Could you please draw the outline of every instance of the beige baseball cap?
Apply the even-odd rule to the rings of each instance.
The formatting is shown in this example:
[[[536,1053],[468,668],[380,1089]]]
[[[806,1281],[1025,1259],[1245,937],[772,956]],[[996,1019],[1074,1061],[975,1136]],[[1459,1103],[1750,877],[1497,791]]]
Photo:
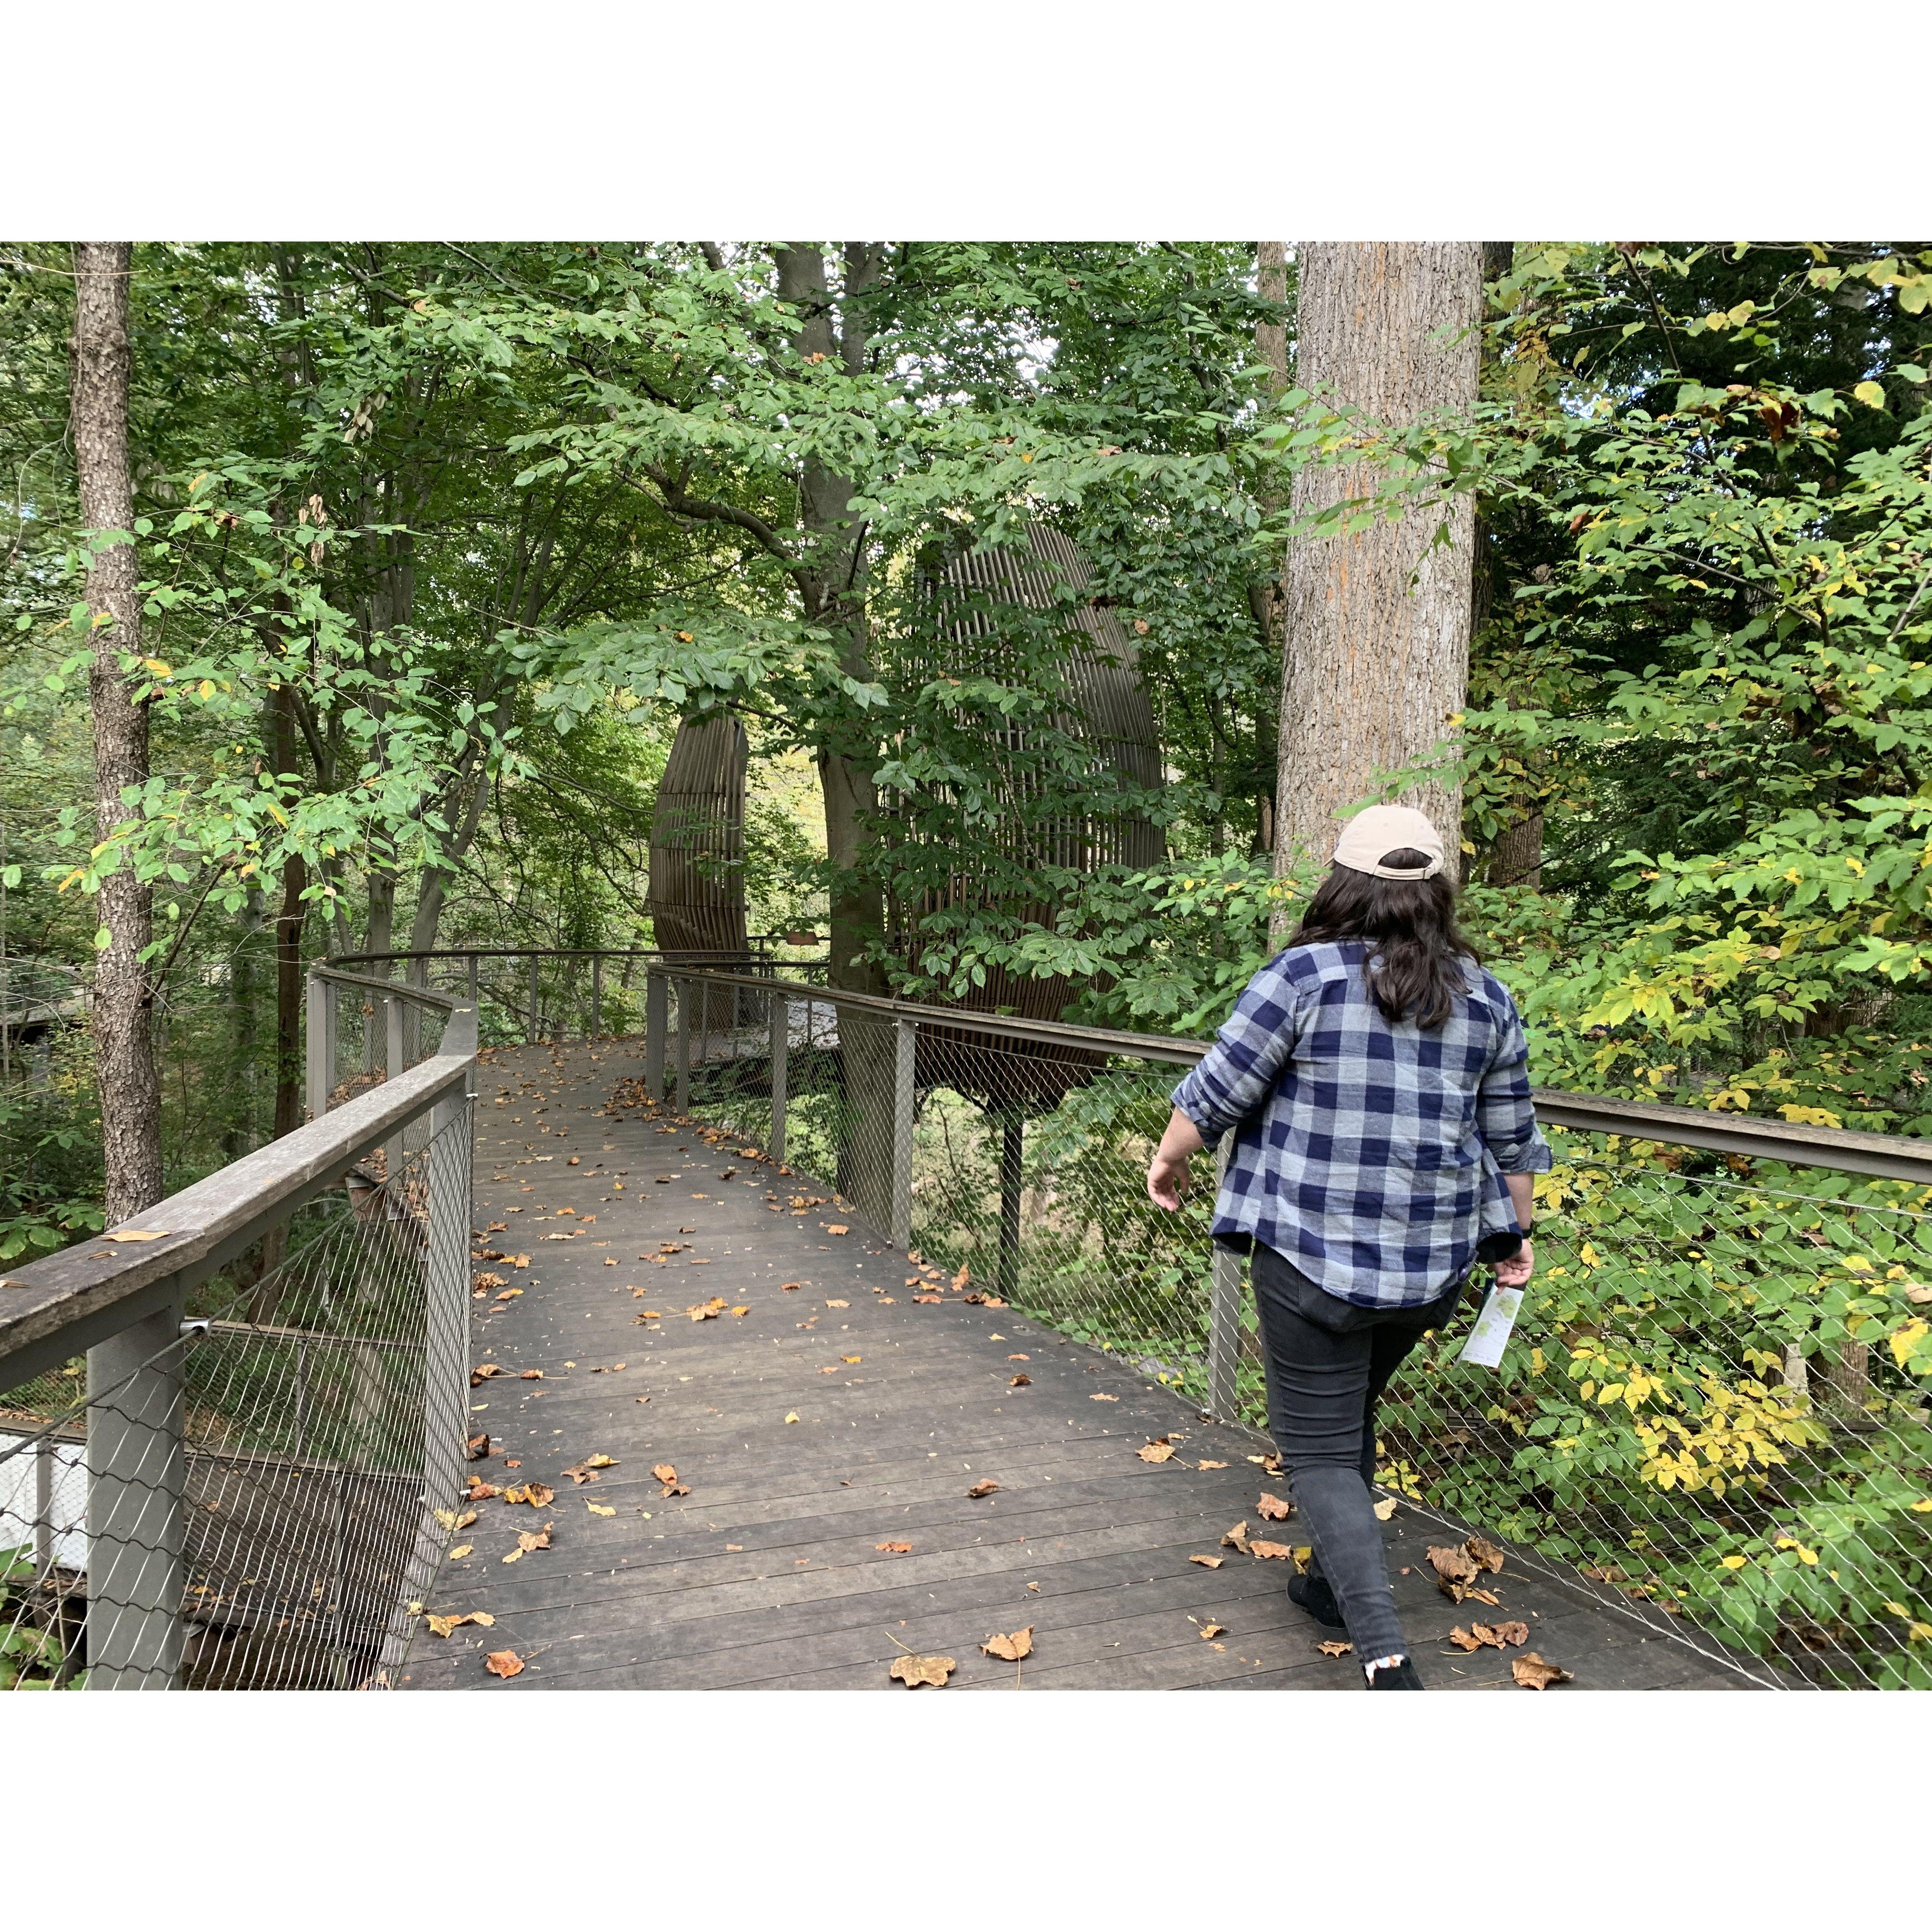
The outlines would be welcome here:
[[[1442,870],[1444,860],[1444,845],[1437,829],[1423,812],[1409,806],[1372,806],[1358,814],[1344,828],[1332,856],[1335,863],[1385,880],[1418,880],[1433,878]],[[1382,863],[1384,854],[1407,848],[1429,854],[1429,862],[1423,868],[1396,868]]]

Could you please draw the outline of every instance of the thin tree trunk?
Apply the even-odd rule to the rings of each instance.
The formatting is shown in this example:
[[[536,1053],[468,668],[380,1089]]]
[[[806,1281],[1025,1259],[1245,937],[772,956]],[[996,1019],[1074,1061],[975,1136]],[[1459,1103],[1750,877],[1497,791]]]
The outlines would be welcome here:
[[[1247,588],[1251,613],[1262,642],[1277,661],[1283,649],[1286,626],[1286,586],[1283,575],[1278,571],[1251,580]],[[1270,394],[1279,395],[1288,385],[1288,342],[1285,321],[1264,321],[1256,324],[1253,338],[1257,356],[1269,370],[1268,386]],[[1282,241],[1256,244],[1256,291],[1264,299],[1285,304],[1287,299],[1287,247]],[[1270,853],[1274,848],[1274,811],[1272,796],[1256,799],[1256,854]],[[1264,515],[1278,507],[1278,496],[1267,492],[1260,505]],[[1264,737],[1267,720],[1258,721]],[[1279,758],[1278,742],[1273,757]]]
[[[878,804],[871,776],[875,748],[848,732],[820,745],[818,758],[825,808],[828,859],[837,876],[830,904],[830,983],[848,992],[883,992],[884,974],[866,953],[884,932],[880,896],[859,872],[872,836],[870,819]],[[871,676],[865,620],[862,527],[855,529],[848,509],[855,486],[816,461],[807,461],[800,478],[802,518],[812,568],[800,577],[806,620],[827,626],[838,638],[842,668],[855,678]],[[780,296],[800,318],[795,346],[802,358],[841,356],[849,371],[862,370],[867,346],[864,323],[854,300],[876,281],[879,256],[874,244],[846,244],[843,326],[836,338],[823,254],[817,245],[783,247],[776,251]]]
[[[278,1138],[302,1124],[303,1065],[301,1034],[304,992],[302,951],[308,878],[306,864],[300,854],[290,854],[283,863],[281,903],[275,922],[276,980],[276,1078],[272,1134]],[[273,756],[278,772],[292,772],[297,758],[292,693],[286,682],[272,699]]]
[[[1426,760],[1466,700],[1471,613],[1473,503],[1465,496],[1445,512],[1431,504],[1348,535],[1295,540],[1290,547],[1277,787],[1276,872],[1285,872],[1304,856],[1327,861],[1345,810],[1376,796],[1393,772]],[[1305,244],[1298,252],[1298,341],[1299,384],[1394,428],[1474,406],[1478,394],[1481,259],[1480,243],[1322,243]],[[1297,474],[1291,502],[1298,518],[1371,490],[1375,478],[1358,468],[1310,465]],[[1445,776],[1406,795],[1436,823],[1451,854],[1460,850],[1460,785]],[[1446,515],[1448,544],[1434,541]]]
[[[163,1193],[159,1086],[152,1040],[153,988],[142,953],[152,940],[152,892],[124,864],[101,881],[98,908],[110,942],[97,958],[92,1025],[102,1120],[106,1221],[112,1226],[153,1204]],[[89,530],[131,531],[134,516],[128,447],[128,405],[131,359],[128,326],[131,243],[75,243],[76,311],[71,364],[72,431],[82,521]],[[122,654],[140,654],[137,558],[130,540],[100,550],[89,562],[85,598],[94,628],[89,695],[95,744],[97,837],[104,841],[128,814],[123,793],[145,785],[149,774],[148,718],[120,667]]]

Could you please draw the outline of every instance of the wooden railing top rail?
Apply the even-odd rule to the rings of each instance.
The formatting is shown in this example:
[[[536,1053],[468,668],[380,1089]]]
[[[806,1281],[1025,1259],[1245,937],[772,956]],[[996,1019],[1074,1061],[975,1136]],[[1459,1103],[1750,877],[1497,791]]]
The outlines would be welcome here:
[[[104,1233],[0,1276],[0,1386],[17,1385],[162,1308],[233,1258],[314,1196],[338,1184],[359,1159],[444,1099],[467,1090],[476,1054],[476,1009],[436,996],[450,1012],[441,1052]]]

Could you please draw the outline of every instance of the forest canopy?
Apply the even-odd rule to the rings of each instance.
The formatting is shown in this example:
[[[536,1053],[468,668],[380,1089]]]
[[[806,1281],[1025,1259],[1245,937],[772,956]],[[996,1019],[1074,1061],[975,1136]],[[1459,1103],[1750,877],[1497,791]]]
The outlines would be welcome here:
[[[76,283],[64,246],[0,250],[0,427],[9,482],[0,665],[0,948],[11,988],[79,988],[109,944],[99,888],[130,868],[148,890],[166,1185],[175,1187],[299,1118],[280,956],[466,946],[651,946],[649,855],[659,782],[680,722],[733,714],[748,748],[742,885],[752,932],[814,931],[840,984],[982,1003],[1044,983],[1067,1018],[1154,1030],[1210,1031],[1292,917],[1308,855],[1276,850],[1287,546],[1420,510],[1475,519],[1468,698],[1419,763],[1373,774],[1381,796],[1454,779],[1471,929],[1525,1008],[1540,1082],[1845,1126],[1925,1132],[1932,860],[1930,244],[1486,244],[1472,404],[1398,424],[1339,403],[1298,364],[1294,254],[1272,244],[140,244],[128,279],[129,447],[140,635],[116,660],[150,734],[150,766],[103,836],[96,825],[88,675],[103,640],[86,588],[104,535],[82,514],[69,412]],[[0,1259],[100,1225],[92,1060],[77,1033],[10,1058],[1,1099]],[[1082,679],[1097,611],[1129,645],[1153,730],[1153,770],[1100,752]],[[962,562],[1042,544],[1071,544],[1084,575],[1016,599]],[[1298,477],[1346,475],[1345,500],[1311,518]],[[1066,827],[1132,823],[1154,842],[1069,840]]]

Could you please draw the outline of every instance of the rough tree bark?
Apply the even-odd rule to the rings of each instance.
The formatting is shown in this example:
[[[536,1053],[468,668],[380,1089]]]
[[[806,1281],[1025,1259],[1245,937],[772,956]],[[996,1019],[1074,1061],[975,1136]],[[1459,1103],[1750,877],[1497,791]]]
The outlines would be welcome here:
[[[1254,580],[1248,586],[1251,612],[1262,640],[1271,652],[1278,655],[1283,649],[1286,623],[1286,592],[1282,577],[1278,575]],[[1278,395],[1288,385],[1288,345],[1286,325],[1281,321],[1264,321],[1256,325],[1253,339],[1257,356],[1268,368],[1270,392]],[[1256,243],[1256,292],[1264,299],[1285,304],[1287,299],[1286,243],[1274,240]],[[1259,853],[1272,852],[1275,844],[1274,800],[1271,795],[1257,799],[1256,850]],[[1276,499],[1271,495],[1263,498],[1264,513],[1276,508]]]
[[[1348,535],[1294,541],[1286,573],[1287,614],[1278,768],[1276,870],[1285,873],[1303,856],[1327,860],[1344,810],[1373,796],[1386,775],[1425,760],[1466,700],[1471,612],[1473,505],[1466,496],[1449,511],[1447,547],[1433,542],[1444,514],[1433,504]],[[1298,249],[1298,374],[1300,384],[1392,426],[1412,424],[1435,412],[1473,406],[1478,392],[1481,278],[1480,243],[1318,242]],[[1291,502],[1298,518],[1370,490],[1374,479],[1354,467],[1310,466],[1297,474]],[[1460,787],[1436,779],[1406,796],[1436,822],[1451,854],[1460,849]]]
[[[141,955],[152,940],[152,891],[124,865],[101,880],[98,908],[110,943],[98,958],[92,1016],[105,1164],[105,1212],[110,1226],[153,1204],[163,1193],[159,1086],[152,1039],[153,986]],[[128,450],[128,405],[131,359],[128,324],[131,243],[75,243],[76,310],[71,361],[72,430],[82,517],[88,530],[130,531],[134,518]],[[146,784],[149,772],[148,718],[121,668],[121,656],[141,650],[136,553],[130,541],[103,549],[90,561],[85,596],[94,632],[89,694],[95,746],[97,837],[104,840],[127,815],[122,793]]]
[[[825,809],[828,859],[844,882],[834,889],[830,908],[830,983],[844,990],[876,993],[886,991],[881,970],[864,956],[884,928],[879,892],[856,873],[870,836],[868,822],[878,803],[870,774],[874,747],[836,737],[821,746],[818,759]],[[802,518],[808,567],[799,575],[807,621],[824,625],[838,638],[842,664],[850,676],[870,676],[864,610],[864,531],[848,514],[854,483],[815,461],[807,463],[800,478]],[[800,316],[796,350],[803,358],[840,356],[854,373],[862,368],[867,344],[863,320],[853,300],[877,281],[880,251],[874,244],[848,243],[845,249],[842,326],[836,334],[824,254],[816,244],[788,246],[776,250],[780,296]]]
[[[302,954],[308,874],[304,860],[298,853],[286,857],[282,872],[282,898],[274,924],[276,968],[275,1084],[272,1135],[278,1138],[302,1125],[304,1063],[302,1036],[304,989]],[[278,773],[292,773],[297,762],[297,736],[292,689],[286,680],[272,699],[272,753]]]

